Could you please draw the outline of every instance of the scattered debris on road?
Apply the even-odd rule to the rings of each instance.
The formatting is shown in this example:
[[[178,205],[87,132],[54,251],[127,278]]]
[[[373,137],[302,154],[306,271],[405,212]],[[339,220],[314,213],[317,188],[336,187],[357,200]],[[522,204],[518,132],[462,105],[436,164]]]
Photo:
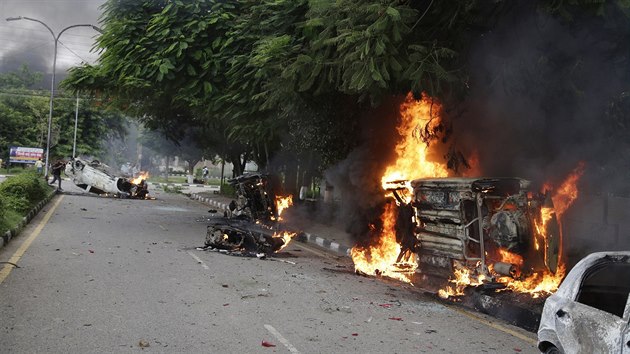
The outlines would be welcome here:
[[[149,342],[143,339],[141,339],[138,344],[139,347],[144,348],[150,347],[150,346]]]
[[[270,342],[263,340],[261,344],[264,347],[276,347],[276,345],[271,343],[272,342]]]

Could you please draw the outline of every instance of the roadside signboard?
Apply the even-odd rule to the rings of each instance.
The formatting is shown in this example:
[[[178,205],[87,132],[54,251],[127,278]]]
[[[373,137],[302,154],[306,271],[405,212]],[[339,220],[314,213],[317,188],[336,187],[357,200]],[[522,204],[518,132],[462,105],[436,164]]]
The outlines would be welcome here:
[[[19,163],[34,164],[38,160],[43,158],[44,149],[40,148],[24,147],[10,147],[10,151],[9,162],[12,163]]]

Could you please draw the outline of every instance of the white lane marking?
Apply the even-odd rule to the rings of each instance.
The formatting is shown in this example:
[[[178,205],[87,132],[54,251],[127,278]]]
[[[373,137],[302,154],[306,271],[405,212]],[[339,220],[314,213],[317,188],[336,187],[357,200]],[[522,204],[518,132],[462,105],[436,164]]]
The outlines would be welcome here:
[[[265,324],[264,327],[274,336],[292,353],[299,354],[300,352],[286,339],[273,327],[271,325]]]
[[[197,261],[204,269],[208,270],[209,268],[201,259],[190,251],[187,251],[187,253]]]

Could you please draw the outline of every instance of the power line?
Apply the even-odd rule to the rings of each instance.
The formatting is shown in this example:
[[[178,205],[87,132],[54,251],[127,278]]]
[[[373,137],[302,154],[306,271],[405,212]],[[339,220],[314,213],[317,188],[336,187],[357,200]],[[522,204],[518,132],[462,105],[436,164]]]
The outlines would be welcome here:
[[[60,41],[57,42],[60,44],[68,50],[73,54],[84,62],[88,62],[88,61],[80,56],[71,49],[65,45],[65,44]]]

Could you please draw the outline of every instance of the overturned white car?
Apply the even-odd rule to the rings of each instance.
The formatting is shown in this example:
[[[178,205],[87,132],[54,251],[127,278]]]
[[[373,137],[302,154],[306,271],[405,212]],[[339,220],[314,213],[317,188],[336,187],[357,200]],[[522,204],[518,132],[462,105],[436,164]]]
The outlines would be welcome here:
[[[65,169],[65,174],[79,187],[89,192],[101,195],[105,194],[112,195],[117,197],[145,199],[148,195],[148,187],[146,182],[142,177],[134,179],[113,176],[107,171],[106,166],[97,161],[88,162],[80,159],[75,158],[67,163]]]
[[[601,252],[590,254],[575,265],[566,277],[556,293],[549,297],[545,303],[538,333],[538,348],[544,353],[630,353],[630,329],[629,325],[630,307],[628,296],[630,292],[630,251],[622,252]]]

